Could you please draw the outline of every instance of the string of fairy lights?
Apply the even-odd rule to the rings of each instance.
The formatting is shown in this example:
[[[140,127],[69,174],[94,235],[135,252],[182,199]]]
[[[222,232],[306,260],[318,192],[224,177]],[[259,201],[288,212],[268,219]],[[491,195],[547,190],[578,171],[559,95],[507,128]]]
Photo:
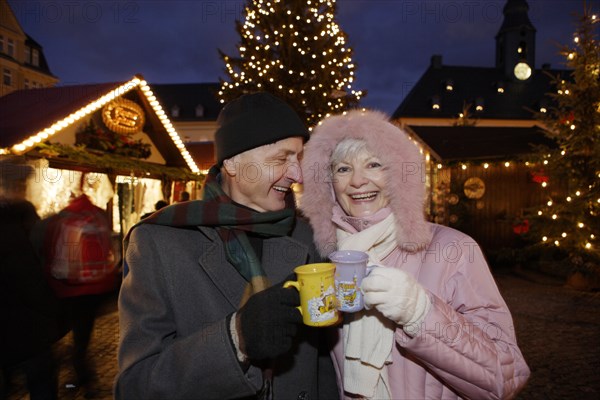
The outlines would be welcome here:
[[[597,252],[599,251],[596,241],[600,233],[596,231],[597,223],[592,226],[587,222],[597,221],[600,213],[600,195],[593,196],[598,193],[597,187],[600,181],[600,171],[594,171],[596,181],[588,182],[588,185],[571,189],[566,193],[561,193],[559,198],[548,197],[547,203],[536,212],[539,217],[548,216],[550,220],[558,224],[562,223],[542,234],[541,242],[559,247],[564,240],[577,240],[577,245],[587,250]],[[581,46],[587,43],[597,48],[593,35],[589,37],[584,28],[583,34],[585,38],[580,38],[581,31],[575,33],[573,40],[576,46]],[[600,76],[600,60],[596,59],[591,64],[586,66],[586,72],[596,79]],[[562,122],[567,130],[575,132],[579,127],[574,115],[565,118]],[[569,88],[572,83],[561,80],[557,93],[558,96],[571,96],[572,92]],[[576,50],[567,50],[563,52],[568,62],[574,62],[579,56]],[[598,22],[597,15],[589,15],[589,20],[584,22],[594,24]],[[550,153],[544,156],[543,165],[547,165],[552,161]],[[539,182],[543,189],[548,189],[549,182]],[[563,147],[560,152],[560,156],[566,156],[566,151]],[[600,100],[595,111],[600,114]],[[600,125],[593,128],[600,131]],[[551,235],[550,230],[557,232]]]
[[[239,59],[243,60],[245,68],[238,70],[229,56],[224,56],[227,71],[233,82],[223,82],[219,95],[221,103],[225,102],[224,98],[228,90],[237,89],[240,85],[266,89],[280,91],[281,95],[301,95],[301,104],[305,107],[311,105],[310,96],[318,95],[327,98],[327,106],[332,114],[345,109],[344,97],[350,92],[357,102],[364,93],[352,89],[355,67],[351,58],[351,49],[347,47],[345,38],[334,18],[334,14],[330,11],[336,0],[307,0],[308,13],[303,16],[294,14],[290,8],[295,5],[278,0],[258,0],[255,4],[257,9],[246,8],[246,16],[241,33],[245,42],[239,48]],[[318,50],[318,42],[329,39],[330,48]],[[290,58],[307,61],[286,65]],[[278,18],[283,22],[278,26],[273,26],[277,19],[275,13],[284,18]],[[278,56],[285,52],[289,55],[283,62]],[[322,118],[330,114],[316,113],[316,118]],[[332,79],[333,85],[322,84]],[[315,60],[322,60],[320,65],[316,65]],[[254,52],[262,54],[262,58],[257,57]],[[319,79],[329,73],[328,79]]]
[[[600,210],[600,197],[593,199],[589,199],[593,185],[589,184],[587,188],[576,188],[567,193],[562,194],[560,199],[553,199],[549,196],[545,209],[542,208],[537,211],[538,216],[548,215],[552,221],[557,221],[561,219],[561,209],[554,209],[558,203],[562,201],[562,206],[567,208],[567,212],[571,211],[572,207],[568,207],[573,203],[582,201],[589,204],[583,213],[588,213],[590,218],[598,218],[598,212],[594,210]],[[543,234],[540,240],[544,243],[550,243],[557,247],[561,247],[561,241],[570,236],[572,231],[577,230],[588,230],[585,234],[581,235],[581,241],[580,245],[587,250],[593,250],[598,247],[594,245],[599,233],[592,231],[592,227],[586,225],[584,221],[584,216],[568,222],[570,226],[566,229],[561,229],[560,234],[556,234],[555,237],[551,237],[549,233]],[[548,182],[545,181],[540,183],[541,187],[545,189],[549,187]],[[596,171],[596,177],[600,180],[600,171]],[[544,160],[542,164],[547,165],[549,160]],[[560,155],[565,155],[564,149]]]
[[[61,131],[95,112],[113,100],[138,87],[139,87],[161,122],[166,131],[186,162],[192,172],[199,174],[200,170],[185,146],[178,133],[149,86],[145,80],[136,77],[131,80],[110,91],[104,95],[42,130],[10,148],[0,148],[0,155],[14,154],[19,155],[31,150],[38,144],[47,140]]]
[[[600,212],[600,195],[598,195],[598,186],[600,182],[600,171],[595,171],[591,183],[589,180],[566,192],[563,188],[554,188],[561,182],[554,182],[544,175],[543,169],[552,167],[552,163],[557,163],[556,157],[568,155],[563,147],[552,159],[552,154],[545,154],[537,161],[506,160],[490,162],[481,161],[475,162],[459,162],[445,165],[436,162],[436,168],[439,172],[449,168],[458,168],[463,171],[475,168],[502,168],[507,169],[521,165],[532,169],[532,180],[540,185],[541,190],[547,192],[547,200],[545,204],[541,204],[537,212],[538,217],[546,217],[551,226],[543,226],[538,240],[542,243],[559,247],[568,241],[578,247],[597,254],[600,250],[598,243],[598,220]],[[564,131],[577,135],[577,130],[581,128],[574,115],[568,115],[559,122],[564,125]],[[569,88],[575,83],[560,80],[556,92],[557,96],[571,96],[574,91]],[[591,73],[597,80],[600,75],[600,62],[595,60],[591,64],[586,66],[586,73]],[[573,62],[580,56],[576,51],[571,49],[563,53],[567,60]],[[543,115],[549,111],[545,103],[540,103],[539,112]],[[573,39],[575,44],[580,45],[583,41],[577,33]],[[597,15],[590,15],[591,23],[598,22]],[[595,111],[600,114],[600,100],[595,106]],[[432,108],[439,109],[439,101],[433,103]],[[447,87],[450,92],[453,88],[451,82]],[[597,46],[592,41],[592,47]],[[594,128],[600,130],[600,125]],[[463,118],[462,113],[458,118]],[[592,40],[586,37],[586,41]]]
[[[561,233],[551,237],[549,233],[543,235],[540,240],[544,243],[551,243],[558,247],[561,245],[561,241],[570,236],[572,231],[577,230],[589,230],[583,235],[581,246],[588,250],[594,249],[594,243],[598,236],[598,232],[594,232],[583,220],[583,217],[575,220],[570,221],[570,229],[563,229]],[[568,193],[562,195],[560,199],[552,199],[550,196],[544,208],[537,211],[537,216],[548,215],[554,221],[558,221],[561,217],[561,210],[554,209],[559,201],[563,201],[563,207],[568,206],[578,200],[588,198],[588,190],[593,188],[590,184],[587,189],[582,188],[574,189]],[[595,201],[596,205],[590,204],[586,211],[590,218],[598,218],[597,212],[593,208],[600,209],[600,197],[588,201],[592,203]],[[540,184],[544,188],[548,187],[547,181]],[[600,178],[600,172],[596,172],[597,178]]]
[[[548,167],[551,161],[551,154],[546,154],[543,160],[537,162],[531,161],[509,160],[495,161],[455,162],[445,165],[439,162],[434,162],[435,166],[434,170],[441,172],[446,169],[459,168],[463,171],[467,171],[474,168],[487,170],[494,168],[500,168],[507,169],[521,165],[531,169]],[[583,239],[580,245],[587,250],[592,251],[598,247],[595,243],[599,233],[591,231],[591,227],[587,226],[585,222],[578,220],[572,223],[571,229],[586,230],[590,230]],[[544,208],[537,211],[537,216],[548,214],[552,220],[558,222],[561,218],[561,211],[551,209],[556,207],[559,199],[552,200],[549,194],[549,199],[546,203]],[[548,233],[543,234],[540,238],[541,242],[552,244],[557,247],[561,246],[561,242],[571,235],[566,228],[553,237]],[[577,199],[584,198],[587,192],[585,188],[578,188],[564,195],[564,200],[567,204],[572,203]],[[431,158],[428,151],[424,149],[423,143],[413,138],[413,142],[420,148],[420,152],[425,155],[426,162],[429,162]],[[557,95],[571,95],[570,90],[566,88],[566,83],[563,79],[561,82],[562,88],[557,90]],[[548,189],[550,184],[548,177],[544,177],[537,182],[542,189]],[[571,120],[566,120],[564,123],[568,125],[568,129],[574,131],[579,127]],[[598,213],[590,206],[588,212],[591,218],[598,218]],[[596,209],[600,209],[600,197],[591,200],[596,203]],[[560,155],[565,156],[566,150],[561,150]],[[600,180],[600,171],[596,171],[596,175]],[[547,110],[541,108],[540,112],[544,114]],[[592,185],[589,185],[588,190],[592,189]],[[597,111],[600,112],[600,103]]]
[[[458,168],[466,172],[471,169],[482,169],[486,170],[496,168],[508,169],[517,167],[520,165],[534,170],[539,167],[548,166],[550,155],[546,155],[544,160],[540,162],[524,161],[513,160],[509,161],[483,162],[474,163],[466,162],[461,162],[445,165],[441,163],[435,163],[435,169],[441,172],[450,168]],[[560,199],[557,198],[553,199],[549,194],[547,202],[537,211],[537,216],[547,215],[554,221],[558,221],[561,217],[561,212],[553,209],[559,201],[564,199],[565,204],[572,204],[577,200],[585,197],[590,189],[593,189],[591,184],[587,189],[581,188],[575,189],[568,193],[562,195]],[[598,247],[595,243],[600,233],[594,232],[582,220],[572,221],[571,228],[580,230],[588,228],[590,231],[585,237],[581,244],[582,247],[588,250],[592,250]],[[558,233],[555,237],[551,237],[550,233],[543,234],[540,238],[541,242],[553,244],[558,247],[561,245],[561,241],[568,237],[569,234],[566,229]],[[547,177],[545,177],[537,182],[542,190],[546,190],[551,188],[551,183]],[[594,211],[594,207],[589,207],[588,211],[590,218],[598,218],[598,212]],[[600,197],[590,200],[596,204],[595,209],[600,211]],[[598,171],[595,176],[600,180],[600,171]],[[430,161],[430,156],[426,153],[426,161]],[[564,150],[560,154],[565,155]]]

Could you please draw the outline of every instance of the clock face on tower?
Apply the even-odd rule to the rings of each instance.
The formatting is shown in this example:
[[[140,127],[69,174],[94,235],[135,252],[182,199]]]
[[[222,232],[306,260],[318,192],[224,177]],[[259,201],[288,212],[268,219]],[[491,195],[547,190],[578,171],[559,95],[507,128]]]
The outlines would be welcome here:
[[[523,62],[518,62],[514,68],[514,74],[516,78],[520,80],[524,80],[528,79],[531,75],[531,69],[527,63]]]

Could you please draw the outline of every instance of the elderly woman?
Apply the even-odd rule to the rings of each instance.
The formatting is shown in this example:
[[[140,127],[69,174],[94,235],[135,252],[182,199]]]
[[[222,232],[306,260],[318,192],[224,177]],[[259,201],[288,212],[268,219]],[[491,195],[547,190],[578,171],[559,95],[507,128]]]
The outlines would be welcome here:
[[[511,398],[526,384],[530,372],[516,342],[511,314],[499,292],[480,249],[473,239],[451,228],[429,223],[424,218],[425,183],[424,162],[418,149],[405,132],[388,122],[385,115],[375,112],[350,111],[346,115],[327,117],[316,128],[306,147],[302,166],[305,178],[300,208],[311,222],[322,257],[334,250],[359,250],[369,253],[371,263],[378,265],[362,283],[366,310],[353,314],[345,314],[345,321],[336,331],[333,358],[342,398],[408,399]]]

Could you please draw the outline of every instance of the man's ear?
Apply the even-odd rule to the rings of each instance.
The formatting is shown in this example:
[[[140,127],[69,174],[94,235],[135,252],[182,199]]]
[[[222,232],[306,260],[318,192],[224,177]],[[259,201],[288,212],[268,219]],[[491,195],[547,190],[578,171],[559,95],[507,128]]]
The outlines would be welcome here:
[[[234,157],[227,159],[226,158],[223,162],[223,168],[225,171],[227,175],[232,177],[237,175],[237,167],[239,164],[239,162],[237,162],[237,156],[234,156]]]

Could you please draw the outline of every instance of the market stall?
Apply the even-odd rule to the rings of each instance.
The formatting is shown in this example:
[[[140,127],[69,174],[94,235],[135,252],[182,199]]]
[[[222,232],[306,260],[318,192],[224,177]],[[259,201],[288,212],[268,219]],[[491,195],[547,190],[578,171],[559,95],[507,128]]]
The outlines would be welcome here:
[[[114,233],[120,237],[145,213],[153,211],[155,203],[159,200],[170,202],[179,198],[179,191],[187,191],[196,197],[204,177],[145,80],[138,74],[129,82],[66,86],[40,89],[20,90],[0,98],[0,172],[6,177],[19,171],[28,171],[21,177],[26,183],[26,198],[33,203],[42,218],[52,215],[66,206],[71,198],[83,193],[89,196],[94,204],[106,210],[111,220]],[[16,164],[27,165],[28,169],[9,167]]]

